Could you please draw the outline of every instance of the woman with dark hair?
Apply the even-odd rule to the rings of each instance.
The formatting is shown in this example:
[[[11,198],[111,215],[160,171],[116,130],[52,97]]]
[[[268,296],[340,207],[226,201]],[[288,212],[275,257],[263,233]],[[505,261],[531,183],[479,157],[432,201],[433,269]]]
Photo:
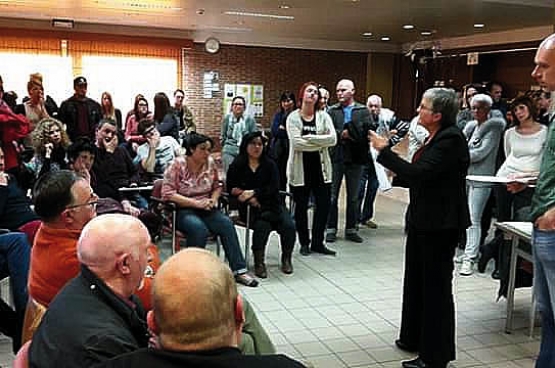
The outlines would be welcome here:
[[[239,152],[239,147],[241,143],[242,137],[248,133],[253,132],[257,129],[255,120],[250,116],[246,115],[245,111],[247,107],[245,98],[241,96],[236,96],[232,99],[231,112],[223,118],[220,138],[222,150],[222,158],[224,173],[226,173],[229,167]]]
[[[101,96],[101,106],[102,118],[106,119],[110,119],[116,121],[117,125],[118,131],[122,131],[122,115],[120,110],[114,107],[112,97],[109,92],[103,92]]]
[[[290,145],[287,172],[288,181],[296,204],[295,209],[295,221],[301,247],[300,251],[302,255],[309,255],[311,251],[328,255],[335,255],[335,252],[324,245],[324,236],[330,205],[331,197],[332,165],[328,148],[334,146],[337,140],[334,126],[330,116],[319,108],[320,96],[317,82],[307,82],[301,86],[299,93],[298,109],[290,113],[286,121],[286,127]],[[311,192],[314,197],[315,207],[313,216],[312,239],[309,237],[307,213],[308,202]]]
[[[97,151],[97,147],[86,137],[80,137],[67,148],[67,156],[69,164],[69,169],[75,172],[86,179],[90,184],[90,172],[92,168]]]
[[[445,368],[449,361],[455,360],[455,314],[452,290],[453,258],[461,230],[469,226],[469,215],[466,198],[466,175],[470,160],[467,146],[463,133],[455,126],[458,107],[457,97],[454,90],[442,88],[431,88],[424,93],[418,110],[419,122],[430,133],[424,144],[418,149],[410,163],[399,157],[391,150],[389,140],[371,131],[369,133],[372,145],[379,153],[377,161],[397,174],[398,182],[409,188],[410,198],[408,216],[402,313],[400,337],[395,343],[399,349],[420,354],[416,359],[402,362],[403,368]]]
[[[505,160],[497,172],[496,177],[514,177],[537,176],[547,137],[547,127],[535,120],[536,114],[535,102],[529,96],[519,96],[512,101],[508,112],[513,118],[514,126],[505,131],[503,144]],[[530,205],[534,191],[534,187],[529,187],[517,193],[509,193],[506,186],[495,186],[493,190],[496,201],[496,218],[497,222],[510,221],[527,221],[521,210]],[[501,269],[498,261],[499,247],[503,240],[503,235],[501,231],[496,231],[495,238],[481,248],[481,255],[478,265],[478,272],[484,272],[488,262],[492,258],[496,259],[494,274],[502,279],[506,279],[508,275],[503,272],[500,276],[498,271],[508,271],[508,267]],[[505,294],[504,289],[501,294]]]
[[[222,184],[218,175],[218,169],[211,155],[213,141],[209,137],[199,134],[192,134],[189,139],[185,157],[177,157],[165,171],[162,189],[162,196],[164,200],[173,202],[178,206],[176,226],[178,230],[186,234],[187,247],[194,246],[204,248],[210,232],[220,237],[225,252],[236,281],[244,285],[254,287],[258,285],[258,281],[247,273],[246,263],[240,249],[239,243],[233,222],[216,207],[222,190]]]
[[[271,127],[272,139],[271,147],[273,156],[276,161],[279,173],[279,189],[284,191],[286,190],[287,178],[286,174],[287,168],[287,163],[289,152],[289,142],[286,129],[286,120],[288,115],[295,107],[296,101],[294,93],[286,91],[281,94],[279,111],[274,115],[273,122]]]
[[[70,144],[70,142],[62,122],[53,118],[47,118],[40,121],[36,128],[32,133],[33,143],[35,154],[29,163],[25,164],[28,169],[38,178],[45,173],[53,170],[57,171],[67,168],[66,152],[67,148]]]
[[[154,121],[158,124],[157,128],[161,136],[170,136],[179,141],[179,125],[176,117],[171,106],[168,98],[166,94],[162,92],[160,92],[155,95],[154,100]]]
[[[232,196],[238,197],[239,203],[239,213],[242,220],[246,222],[247,216],[247,206],[250,206],[250,225],[253,230],[253,242],[252,247],[255,263],[255,275],[262,278],[267,278],[267,273],[265,262],[265,249],[270,233],[274,230],[278,232],[282,248],[281,263],[281,271],[290,275],[293,271],[291,260],[296,236],[294,223],[289,213],[281,204],[279,190],[279,184],[277,166],[267,153],[265,147],[265,138],[261,131],[247,134],[243,137],[238,155],[229,168],[227,175],[227,187]]]
[[[136,98],[133,111],[129,116],[126,122],[125,133],[125,140],[132,144],[136,144],[137,146],[146,142],[146,140],[138,131],[139,122],[144,119],[152,120],[153,116],[149,109],[148,101],[141,95]]]

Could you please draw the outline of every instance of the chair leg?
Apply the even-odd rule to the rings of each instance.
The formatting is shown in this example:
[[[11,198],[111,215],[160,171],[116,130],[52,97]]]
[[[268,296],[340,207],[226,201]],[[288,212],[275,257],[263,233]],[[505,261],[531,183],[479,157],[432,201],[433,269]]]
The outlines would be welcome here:
[[[531,306],[529,318],[529,335],[532,339],[534,334],[535,320],[537,301],[535,295],[534,289],[532,286],[531,305]]]
[[[245,228],[245,237],[244,241],[245,245],[245,249],[244,253],[246,268],[248,269],[249,258],[250,240],[250,216],[251,208],[249,204],[247,207],[246,225]]]
[[[177,239],[176,230],[176,222],[177,212],[178,211],[174,210],[172,212],[172,254],[174,254],[178,251],[178,247],[176,243]]]

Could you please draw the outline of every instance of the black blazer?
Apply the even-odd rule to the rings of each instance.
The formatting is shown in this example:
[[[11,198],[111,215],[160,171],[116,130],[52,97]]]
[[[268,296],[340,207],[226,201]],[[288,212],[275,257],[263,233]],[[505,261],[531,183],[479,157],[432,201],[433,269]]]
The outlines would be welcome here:
[[[465,229],[470,225],[470,220],[466,192],[466,177],[470,159],[466,141],[461,131],[454,125],[440,129],[432,139],[424,146],[418,159],[414,162],[410,163],[400,158],[388,148],[382,149],[377,161],[397,174],[399,182],[410,189],[410,202],[408,212],[408,223],[411,228],[428,231],[432,230]]]

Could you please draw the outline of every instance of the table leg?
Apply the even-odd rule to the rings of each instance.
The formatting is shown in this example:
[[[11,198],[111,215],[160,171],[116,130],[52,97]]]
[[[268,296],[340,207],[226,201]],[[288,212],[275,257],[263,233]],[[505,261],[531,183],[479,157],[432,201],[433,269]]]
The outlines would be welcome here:
[[[507,293],[507,315],[505,331],[507,334],[512,332],[514,300],[515,282],[516,277],[517,255],[516,251],[518,246],[519,238],[516,236],[512,236],[511,247],[510,269],[509,278],[508,288]]]

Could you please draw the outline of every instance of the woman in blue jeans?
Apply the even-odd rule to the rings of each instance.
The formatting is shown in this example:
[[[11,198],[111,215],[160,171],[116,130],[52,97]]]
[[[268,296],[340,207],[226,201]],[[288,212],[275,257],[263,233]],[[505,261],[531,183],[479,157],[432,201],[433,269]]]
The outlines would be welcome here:
[[[13,338],[13,349],[14,353],[18,351],[21,344],[21,333],[23,325],[23,320],[28,298],[27,286],[30,260],[30,247],[27,236],[23,233],[11,232],[0,236],[0,280],[9,276],[12,289],[13,297],[15,308],[15,313],[7,309],[5,303],[1,303],[0,311],[2,311],[2,317],[0,325],[0,332],[1,332]]]
[[[165,171],[162,192],[163,199],[174,203],[178,206],[177,217],[177,229],[187,234],[187,246],[205,247],[209,233],[219,236],[236,281],[244,285],[254,287],[258,285],[258,281],[247,273],[245,260],[241,252],[237,235],[233,223],[227,216],[217,209],[217,204],[222,188],[215,162],[210,155],[213,147],[213,142],[209,137],[199,134],[192,134],[189,140],[185,157],[177,157]]]

